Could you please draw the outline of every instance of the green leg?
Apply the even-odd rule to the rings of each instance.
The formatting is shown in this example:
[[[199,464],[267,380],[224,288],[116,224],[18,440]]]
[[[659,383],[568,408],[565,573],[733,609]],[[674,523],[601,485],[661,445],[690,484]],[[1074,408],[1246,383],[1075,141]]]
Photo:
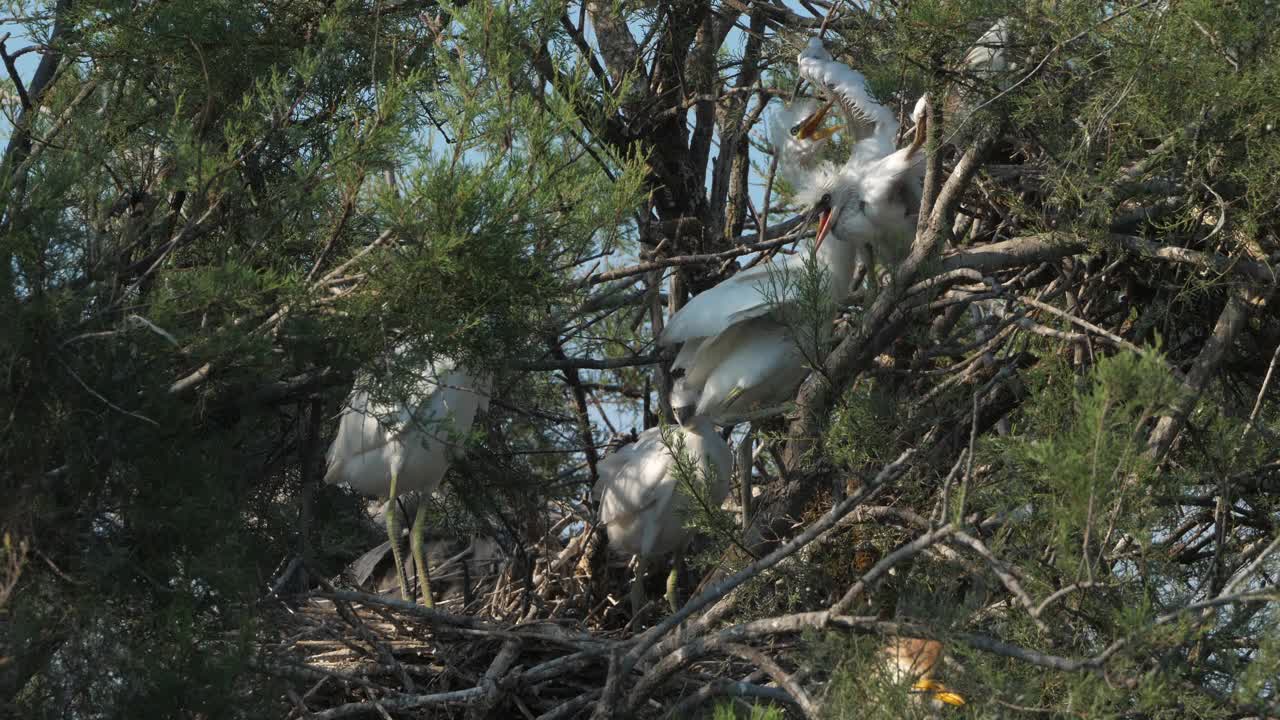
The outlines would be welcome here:
[[[411,601],[403,566],[403,560],[399,543],[400,537],[400,531],[398,519],[398,511],[396,502],[397,496],[397,472],[392,471],[389,492],[389,500],[386,513],[386,525],[402,600]]]
[[[429,570],[424,553],[424,544],[427,502],[425,497],[419,496],[415,518],[411,531],[411,549],[417,571],[422,605],[428,608],[434,607],[429,582]]]
[[[680,572],[684,565],[684,553],[683,549],[678,549],[673,558],[672,568],[667,579],[667,587],[665,596],[672,613],[678,611],[680,605],[679,598],[679,584]]]
[[[639,615],[645,604],[645,600],[644,581],[647,574],[647,560],[642,557],[637,557],[636,572],[636,576],[631,586],[630,599],[632,607],[632,614],[633,618]]]

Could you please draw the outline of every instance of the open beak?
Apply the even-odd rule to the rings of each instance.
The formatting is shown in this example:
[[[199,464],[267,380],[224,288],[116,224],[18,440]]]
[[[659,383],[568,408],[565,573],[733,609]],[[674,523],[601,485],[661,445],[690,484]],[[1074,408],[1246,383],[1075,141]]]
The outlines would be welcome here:
[[[797,139],[818,141],[828,138],[841,130],[842,126],[837,125],[831,128],[820,129],[821,124],[834,104],[834,100],[830,100],[814,113],[796,126],[793,130],[793,134]]]
[[[814,247],[815,252],[819,249],[829,231],[839,214],[838,208],[830,207],[821,211]]]
[[[831,137],[843,129],[844,125],[836,125],[830,127],[819,129],[814,131],[807,136],[816,142],[827,139]]]

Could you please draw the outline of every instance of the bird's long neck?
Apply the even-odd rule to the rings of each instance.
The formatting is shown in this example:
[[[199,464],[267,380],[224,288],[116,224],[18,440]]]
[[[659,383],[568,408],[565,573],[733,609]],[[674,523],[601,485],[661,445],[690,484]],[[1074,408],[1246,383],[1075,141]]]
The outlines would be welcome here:
[[[858,239],[849,239],[837,236],[833,230],[817,251],[818,260],[827,272],[833,301],[840,304],[849,293],[849,284],[853,273]]]
[[[686,437],[700,433],[714,433],[715,430],[714,423],[710,417],[705,415],[693,415],[685,420],[681,425],[681,429],[685,432]]]

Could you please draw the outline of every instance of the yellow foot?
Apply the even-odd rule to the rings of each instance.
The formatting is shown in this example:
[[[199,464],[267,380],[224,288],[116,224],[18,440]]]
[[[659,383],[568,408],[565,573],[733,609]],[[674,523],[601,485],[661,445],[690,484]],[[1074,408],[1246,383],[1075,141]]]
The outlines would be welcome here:
[[[912,691],[927,692],[931,693],[933,697],[942,702],[954,706],[962,706],[967,703],[962,696],[953,692],[942,683],[929,679],[922,679],[913,684]]]

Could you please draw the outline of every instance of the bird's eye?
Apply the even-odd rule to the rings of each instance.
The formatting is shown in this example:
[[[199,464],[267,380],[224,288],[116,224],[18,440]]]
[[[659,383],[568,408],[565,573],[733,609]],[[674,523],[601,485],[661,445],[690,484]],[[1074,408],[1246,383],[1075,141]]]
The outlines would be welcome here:
[[[803,123],[797,123],[790,127],[789,133],[793,136],[798,136],[803,126]]]
[[[829,206],[831,202],[831,197],[830,193],[825,193],[820,200],[820,204],[823,206]]]

